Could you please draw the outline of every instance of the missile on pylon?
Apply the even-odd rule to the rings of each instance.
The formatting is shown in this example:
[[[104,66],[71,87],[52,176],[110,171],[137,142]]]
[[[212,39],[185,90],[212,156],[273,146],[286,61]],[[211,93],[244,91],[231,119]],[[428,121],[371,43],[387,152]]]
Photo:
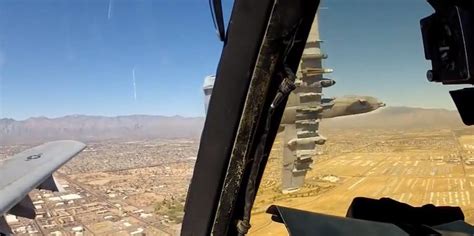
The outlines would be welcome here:
[[[301,70],[301,73],[306,76],[313,76],[320,75],[328,73],[332,73],[333,71],[333,69],[329,68],[306,68]]]
[[[308,88],[313,89],[310,91],[312,91],[316,88],[325,88],[330,87],[336,84],[336,81],[332,80],[333,79],[322,78],[322,79],[315,82],[309,83],[300,79],[298,79],[294,82],[298,89],[298,87],[304,88]]]
[[[303,61],[305,59],[327,59],[328,57],[328,55],[324,53],[315,53],[313,54],[303,54],[302,57]]]
[[[334,85],[335,83],[336,85],[336,81],[332,79],[323,78],[322,80],[318,81],[319,85],[323,88],[326,88]]]

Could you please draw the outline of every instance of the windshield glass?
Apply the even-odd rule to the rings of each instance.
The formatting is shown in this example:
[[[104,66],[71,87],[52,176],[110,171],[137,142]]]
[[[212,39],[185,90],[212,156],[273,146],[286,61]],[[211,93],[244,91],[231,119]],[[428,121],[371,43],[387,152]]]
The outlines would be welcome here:
[[[220,79],[215,76],[224,43],[218,40],[207,1],[188,0],[132,1],[120,0],[92,1],[0,1],[0,159],[5,159],[34,146],[54,140],[73,139],[87,144],[87,148],[55,172],[54,177],[65,187],[65,192],[34,190],[29,194],[38,216],[33,220],[7,215],[6,220],[15,234],[84,233],[98,235],[176,235],[180,232],[186,196],[196,161],[207,110],[214,84]],[[474,130],[463,125],[448,91],[459,87],[428,83],[425,73],[431,66],[424,56],[419,20],[434,11],[425,1],[354,1],[328,0],[321,2],[297,76],[302,81],[309,70],[318,74],[319,89],[309,101],[325,105],[325,110],[309,124],[296,120],[297,107],[302,105],[296,92],[290,97],[261,182],[252,212],[250,235],[277,235],[286,233],[284,226],[274,222],[265,211],[274,204],[344,217],[353,198],[359,196],[374,198],[388,197],[415,206],[427,204],[462,207],[467,223],[474,223],[473,172]],[[296,150],[288,150],[289,142],[297,136],[297,124],[311,126],[317,136],[317,145],[310,148],[309,161],[299,162]],[[224,23],[227,27],[232,10],[233,1],[223,1]],[[304,63],[316,63],[316,67],[306,68]]]

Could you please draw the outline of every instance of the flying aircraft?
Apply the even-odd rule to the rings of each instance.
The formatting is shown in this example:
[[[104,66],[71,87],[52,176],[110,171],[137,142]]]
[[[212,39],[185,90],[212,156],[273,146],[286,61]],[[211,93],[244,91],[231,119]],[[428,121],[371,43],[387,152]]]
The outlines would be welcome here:
[[[35,219],[36,215],[34,206],[28,194],[33,189],[41,189],[53,191],[62,191],[62,187],[57,182],[51,174],[84,149],[86,145],[80,142],[69,140],[58,141],[49,142],[24,151],[0,162],[0,235],[10,235],[12,232],[5,219],[4,215],[10,214],[31,219]]]
[[[385,104],[375,97],[369,96],[349,95],[344,96],[326,99],[322,99],[321,106],[322,110],[320,116],[324,119],[365,113],[373,111],[377,109],[385,106]],[[282,126],[295,123],[297,114],[297,110],[300,109],[300,105],[291,104],[291,97],[295,94],[291,94],[281,121]]]
[[[308,38],[302,55],[297,74],[296,89],[289,96],[281,122],[279,131],[283,131],[283,144],[282,181],[281,190],[284,194],[296,191],[303,186],[306,173],[311,169],[311,165],[314,157],[321,153],[317,151],[317,145],[323,145],[327,139],[319,134],[319,123],[321,119],[365,113],[370,112],[385,106],[385,104],[376,98],[369,96],[362,96],[352,95],[334,98],[323,98],[323,88],[327,88],[333,86],[336,82],[331,79],[323,78],[324,74],[333,72],[333,70],[328,68],[323,68],[322,60],[329,57],[321,51],[321,41],[319,35],[319,29],[318,14],[316,14],[312,24]]]
[[[323,145],[327,139],[319,134],[319,123],[321,119],[331,118],[365,113],[370,112],[385,106],[385,103],[374,97],[368,96],[350,95],[333,98],[323,98],[322,89],[330,87],[336,84],[335,80],[323,78],[323,74],[334,72],[331,68],[322,68],[322,60],[328,58],[327,54],[322,53],[320,47],[321,41],[319,38],[318,16],[316,14],[303,54],[297,74],[296,89],[289,94],[287,103],[280,124],[279,132],[284,132],[282,172],[282,182],[281,189],[283,193],[288,193],[296,191],[303,186],[305,176],[313,161],[313,157],[320,153],[316,151],[316,145]],[[215,75],[211,75],[204,78],[203,89],[205,97],[205,105],[206,113],[215,80]]]

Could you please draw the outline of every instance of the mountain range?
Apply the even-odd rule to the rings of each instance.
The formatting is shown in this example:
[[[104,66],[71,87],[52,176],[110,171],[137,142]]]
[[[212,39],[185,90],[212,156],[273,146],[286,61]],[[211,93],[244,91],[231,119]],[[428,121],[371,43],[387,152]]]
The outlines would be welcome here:
[[[20,121],[12,119],[0,119],[0,145],[13,144],[35,143],[61,139],[73,139],[86,142],[95,141],[101,141],[114,139],[129,140],[133,140],[159,138],[199,138],[201,133],[204,121],[203,117],[191,118],[176,116],[168,117],[164,116],[136,115],[109,117],[101,116],[73,115],[56,118],[36,117]]]
[[[6,118],[0,119],[0,145],[36,143],[61,139],[74,139],[86,142],[95,141],[113,140],[117,139],[124,140],[132,140],[162,138],[199,138],[204,124],[204,117],[198,117],[190,118],[178,116],[168,117],[164,116],[136,115],[109,117],[101,116],[71,115],[57,118],[35,117],[20,121]],[[321,122],[321,129],[431,129],[459,128],[464,127],[457,112],[443,109],[432,109],[405,107],[387,107],[370,113],[345,117],[326,119]]]

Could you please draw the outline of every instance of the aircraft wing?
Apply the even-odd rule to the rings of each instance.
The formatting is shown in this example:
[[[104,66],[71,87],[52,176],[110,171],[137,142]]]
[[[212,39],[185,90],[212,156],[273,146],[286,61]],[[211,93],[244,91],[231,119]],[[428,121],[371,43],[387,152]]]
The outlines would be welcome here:
[[[80,142],[68,140],[51,142],[40,145],[22,152],[0,162],[0,234],[9,234],[11,232],[3,216],[5,214],[11,214],[32,219],[36,216],[35,210],[31,200],[28,195],[30,191],[36,188],[54,191],[59,191],[60,187],[53,178],[52,173],[84,149],[86,145]]]
[[[322,62],[327,56],[321,52],[318,28],[318,16],[316,15],[301,59],[297,77],[296,89],[289,96],[283,119],[281,124],[284,126],[283,143],[284,146],[282,174],[282,191],[285,193],[295,191],[302,187],[304,183],[305,176],[313,161],[312,159],[316,154],[316,145],[324,144],[326,139],[318,134],[318,130],[322,111],[330,106],[330,103],[323,103],[328,99],[322,99],[322,88],[332,86],[335,82],[331,79],[323,79],[322,74],[329,73],[333,70],[322,68]]]
[[[336,81],[323,78],[323,74],[332,72],[332,69],[328,69],[322,68],[322,59],[327,58],[327,55],[323,54],[320,48],[321,40],[319,39],[318,16],[316,15],[302,55],[297,73],[297,78],[295,82],[296,89],[290,93],[280,125],[284,133],[282,169],[282,192],[286,193],[298,190],[304,184],[305,176],[313,161],[313,156],[316,155],[316,145],[324,144],[326,139],[319,135],[319,123],[322,117],[322,111],[332,108],[332,102],[333,98],[322,98],[322,89],[334,85]],[[205,107],[206,113],[214,85],[215,80],[215,76],[207,76],[204,81],[203,89],[205,97]]]

